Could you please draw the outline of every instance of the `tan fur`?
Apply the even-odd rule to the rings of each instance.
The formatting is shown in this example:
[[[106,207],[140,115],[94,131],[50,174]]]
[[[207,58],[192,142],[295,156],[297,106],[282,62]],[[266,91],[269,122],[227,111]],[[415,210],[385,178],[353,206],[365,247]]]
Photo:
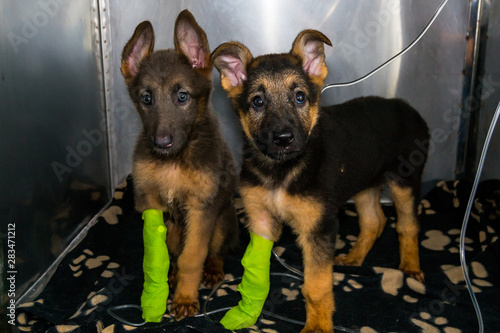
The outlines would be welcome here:
[[[399,235],[400,253],[400,265],[399,269],[421,282],[424,282],[424,275],[420,269],[418,246],[418,240],[419,226],[414,207],[415,203],[415,199],[410,188],[402,187],[394,183],[389,183],[389,186],[396,210],[397,214],[397,218],[396,229]]]
[[[360,233],[355,244],[349,253],[344,256],[340,256],[336,258],[336,263],[343,265],[361,265],[376,240],[382,232],[386,222],[386,220],[380,204],[380,188],[370,188],[359,193],[353,197],[359,217]]]
[[[185,238],[183,250],[177,261],[177,268],[178,270],[176,278],[177,281],[176,292],[172,301],[176,304],[176,310],[179,314],[187,311],[189,317],[196,314],[199,309],[198,294],[198,288],[200,284],[205,260],[208,254],[208,242],[200,241],[207,238],[210,239],[212,235],[206,235],[206,228],[202,227],[205,216],[205,211],[194,207],[189,207],[187,219],[189,221],[186,225],[185,230]]]
[[[155,161],[137,161],[134,165],[133,175],[136,180],[136,187],[148,196],[155,196],[154,205],[161,205],[155,209],[167,210],[169,205],[176,199],[184,199],[188,197],[194,197],[203,202],[211,199],[215,194],[215,190],[218,184],[216,180],[212,174],[203,172],[202,170],[194,170],[186,169],[177,164],[164,165]],[[139,212],[150,208],[151,202],[142,207],[135,207]]]
[[[310,233],[323,216],[323,204],[311,197],[300,195],[290,195],[284,190],[277,190],[271,191],[261,186],[255,186],[253,187],[240,187],[240,193],[244,202],[249,221],[248,220],[247,226],[256,233],[268,239],[275,241],[279,238],[279,233],[281,230],[280,222],[282,221],[288,224],[299,234],[303,233],[306,234]]]
[[[301,242],[299,238],[299,244],[303,247],[304,261],[304,283],[302,288],[302,292],[306,301],[306,324],[301,333],[312,332],[333,332],[333,323],[331,319],[335,310],[335,306],[332,288],[333,284],[333,270],[331,265],[318,265],[315,261],[315,253],[309,246],[311,242],[305,241]]]

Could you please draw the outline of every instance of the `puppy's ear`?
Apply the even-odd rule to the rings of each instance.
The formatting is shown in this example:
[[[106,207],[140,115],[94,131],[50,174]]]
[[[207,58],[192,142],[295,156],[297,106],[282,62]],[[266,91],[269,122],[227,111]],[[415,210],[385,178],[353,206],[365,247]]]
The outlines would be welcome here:
[[[229,42],[221,45],[212,53],[211,58],[215,66],[221,74],[221,84],[223,88],[228,94],[230,98],[238,96],[243,91],[243,84],[247,79],[247,64],[254,58],[246,46],[237,42]]]
[[[210,50],[207,37],[204,31],[197,23],[193,15],[185,8],[178,16],[175,23],[174,34],[174,40],[175,48],[178,53],[186,56],[194,69],[211,79],[212,65],[210,61]]]
[[[304,70],[315,83],[321,86],[326,78],[328,73],[327,67],[325,63],[324,44],[332,46],[331,42],[325,35],[318,31],[314,30],[304,30],[298,35],[293,43],[291,53],[299,56],[302,60],[302,66]]]
[[[121,72],[124,77],[127,84],[129,84],[137,74],[139,70],[140,63],[153,52],[155,39],[153,27],[149,21],[144,21],[137,26],[132,37],[125,46],[122,53]]]

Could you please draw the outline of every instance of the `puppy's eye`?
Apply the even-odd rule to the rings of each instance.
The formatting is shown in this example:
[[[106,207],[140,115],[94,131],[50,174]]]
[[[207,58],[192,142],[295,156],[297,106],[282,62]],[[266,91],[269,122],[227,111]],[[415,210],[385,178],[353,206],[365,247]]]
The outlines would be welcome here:
[[[264,102],[260,96],[255,96],[252,100],[252,106],[257,109],[262,107],[264,103]]]
[[[300,91],[296,93],[295,98],[297,103],[299,104],[303,104],[306,100],[306,96],[304,92]]]
[[[187,101],[189,97],[189,94],[187,92],[181,91],[179,92],[178,92],[177,96],[178,102],[183,103]]]
[[[141,95],[141,100],[142,104],[147,105],[151,105],[152,103],[152,97],[150,93],[147,92]]]

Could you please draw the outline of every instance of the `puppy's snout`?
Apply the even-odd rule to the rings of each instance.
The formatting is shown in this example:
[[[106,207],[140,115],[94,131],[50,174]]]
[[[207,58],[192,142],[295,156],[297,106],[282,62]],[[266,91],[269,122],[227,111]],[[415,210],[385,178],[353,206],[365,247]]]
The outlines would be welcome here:
[[[286,147],[290,145],[294,140],[295,139],[292,130],[288,129],[285,129],[285,130],[277,132],[273,132],[273,142],[277,145],[281,147]]]
[[[173,136],[168,134],[169,135],[159,136],[155,136],[154,139],[154,143],[155,147],[162,149],[170,148],[173,144]]]

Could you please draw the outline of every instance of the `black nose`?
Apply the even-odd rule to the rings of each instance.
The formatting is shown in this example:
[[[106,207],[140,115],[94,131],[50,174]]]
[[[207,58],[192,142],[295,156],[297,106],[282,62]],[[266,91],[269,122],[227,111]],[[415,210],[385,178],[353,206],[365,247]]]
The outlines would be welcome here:
[[[154,139],[154,143],[155,147],[162,149],[165,149],[171,147],[173,143],[173,136],[171,135],[166,135],[164,136],[155,136]]]
[[[294,140],[294,135],[292,131],[287,129],[280,132],[273,132],[273,142],[277,145],[283,147],[285,147],[291,144]]]

